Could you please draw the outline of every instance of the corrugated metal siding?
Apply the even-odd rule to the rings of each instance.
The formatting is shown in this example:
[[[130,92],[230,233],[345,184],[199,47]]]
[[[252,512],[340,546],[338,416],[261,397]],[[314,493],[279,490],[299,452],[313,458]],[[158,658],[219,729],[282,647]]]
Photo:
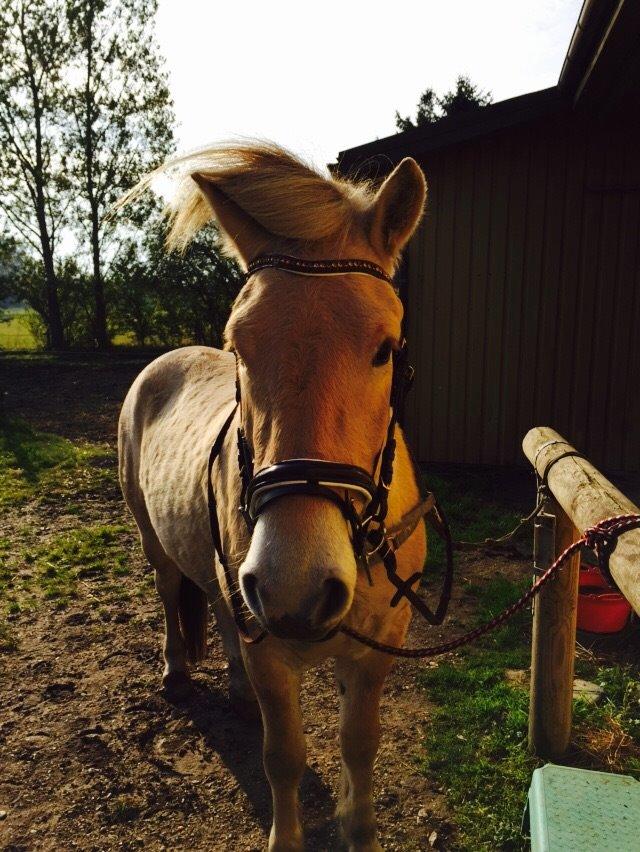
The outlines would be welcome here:
[[[532,425],[552,425],[585,452],[595,464],[611,470],[640,471],[640,349],[637,338],[640,327],[640,135],[636,129],[595,128],[574,119],[555,119],[533,126],[507,130],[481,140],[432,153],[423,164],[430,190],[426,217],[408,251],[407,326],[417,373],[415,390],[407,411],[407,423],[421,461],[497,464],[522,462],[521,439]]]

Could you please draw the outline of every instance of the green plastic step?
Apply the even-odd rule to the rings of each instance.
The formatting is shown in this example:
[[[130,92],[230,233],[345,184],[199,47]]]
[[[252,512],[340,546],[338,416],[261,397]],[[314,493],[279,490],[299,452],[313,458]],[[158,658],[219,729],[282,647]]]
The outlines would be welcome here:
[[[529,825],[532,852],[640,852],[640,783],[629,776],[612,774],[549,764],[533,772],[524,823]]]

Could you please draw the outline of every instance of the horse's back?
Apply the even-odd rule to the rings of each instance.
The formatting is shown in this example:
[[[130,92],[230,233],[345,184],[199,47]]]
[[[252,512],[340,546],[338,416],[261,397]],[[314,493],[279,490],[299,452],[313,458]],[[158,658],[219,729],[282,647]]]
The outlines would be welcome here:
[[[235,360],[231,353],[206,347],[194,346],[175,350],[159,357],[146,367],[135,380],[124,401],[119,422],[119,472],[124,497],[136,520],[144,543],[158,540],[166,554],[188,575],[195,571],[195,581],[206,580],[197,575],[212,570],[206,500],[206,472],[209,449],[234,399]]]

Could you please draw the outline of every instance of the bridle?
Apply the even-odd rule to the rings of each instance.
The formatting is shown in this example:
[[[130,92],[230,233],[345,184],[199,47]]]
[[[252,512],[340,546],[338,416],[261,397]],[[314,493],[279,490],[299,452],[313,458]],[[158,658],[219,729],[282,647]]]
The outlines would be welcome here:
[[[236,359],[236,402],[217,436],[209,455],[207,486],[211,535],[218,559],[222,566],[238,631],[247,642],[259,642],[266,634],[252,636],[246,624],[241,593],[234,583],[222,543],[212,478],[213,465],[220,455],[227,434],[238,412],[237,443],[239,474],[241,478],[240,512],[251,535],[259,517],[266,507],[282,497],[304,495],[329,500],[339,508],[350,529],[352,545],[356,561],[366,573],[369,583],[373,584],[371,565],[378,560],[383,563],[389,580],[397,589],[389,604],[394,608],[403,597],[408,599],[431,624],[441,624],[449,602],[452,583],[452,548],[447,523],[432,494],[407,514],[408,522],[388,531],[386,522],[396,446],[395,429],[402,416],[405,395],[413,381],[414,371],[408,361],[407,345],[405,339],[392,353],[392,379],[389,405],[390,413],[385,442],[377,456],[372,473],[358,466],[311,458],[286,459],[255,472],[252,451],[244,430],[241,392]],[[417,572],[405,581],[397,574],[396,551],[411,534],[421,519],[428,515],[438,532],[444,536],[447,549],[447,567],[440,601],[434,613],[411,587],[420,580],[423,572]],[[321,276],[358,273],[382,280],[398,291],[391,277],[380,267],[371,261],[355,259],[310,261],[284,255],[269,254],[258,257],[249,264],[244,282],[263,268],[275,268],[302,275]],[[356,498],[364,502],[359,511]]]

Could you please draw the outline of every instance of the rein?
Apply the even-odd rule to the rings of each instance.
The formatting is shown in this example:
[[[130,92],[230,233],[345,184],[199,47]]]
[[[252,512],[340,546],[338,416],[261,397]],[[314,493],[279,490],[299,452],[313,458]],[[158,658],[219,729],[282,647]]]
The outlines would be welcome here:
[[[234,583],[222,542],[212,477],[213,466],[221,453],[224,442],[237,413],[240,421],[236,431],[241,494],[239,510],[251,535],[260,515],[269,504],[283,496],[298,495],[314,496],[331,501],[340,509],[350,529],[352,545],[357,562],[366,573],[369,584],[374,585],[370,566],[382,561],[388,579],[396,590],[389,604],[394,608],[405,597],[431,625],[441,624],[448,608],[453,582],[453,548],[446,518],[432,494],[407,513],[397,525],[387,531],[388,495],[392,482],[396,444],[395,428],[402,414],[405,395],[412,383],[414,371],[408,361],[406,340],[392,355],[393,370],[389,404],[390,415],[385,442],[377,457],[372,474],[357,466],[317,459],[301,458],[285,459],[255,473],[252,451],[243,427],[241,390],[236,368],[236,400],[210,451],[207,473],[207,493],[211,536],[218,559],[222,566],[237,628],[246,643],[260,642],[267,633],[252,636],[247,626],[241,592]],[[396,551],[410,536],[424,517],[445,541],[447,564],[440,600],[434,612],[412,588],[422,577],[421,571],[404,580],[397,574]],[[275,268],[298,274],[315,276],[361,274],[380,279],[396,289],[390,276],[374,262],[359,259],[307,261],[285,255],[259,256],[249,264],[244,282],[261,269]],[[364,500],[364,508],[359,513],[354,496]],[[341,625],[340,631],[353,635]]]

